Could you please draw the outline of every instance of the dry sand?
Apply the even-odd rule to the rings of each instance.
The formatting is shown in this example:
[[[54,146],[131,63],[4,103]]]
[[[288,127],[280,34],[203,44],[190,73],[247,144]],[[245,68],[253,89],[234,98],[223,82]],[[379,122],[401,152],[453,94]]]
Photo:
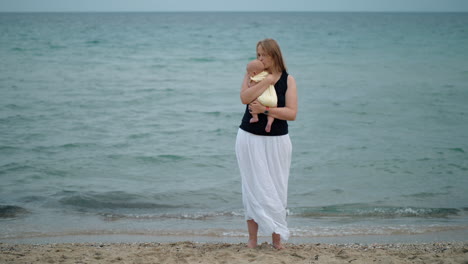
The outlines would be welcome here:
[[[254,249],[248,249],[245,244],[208,243],[178,242],[173,243],[71,243],[38,245],[24,244],[10,244],[0,243],[0,263],[153,263],[205,263],[209,264],[220,263],[263,263],[267,264],[280,263],[425,263],[468,263],[468,242],[417,244],[371,244],[367,245],[351,244],[343,245],[321,244],[284,244],[287,248],[279,251],[272,248],[269,244],[265,243]]]

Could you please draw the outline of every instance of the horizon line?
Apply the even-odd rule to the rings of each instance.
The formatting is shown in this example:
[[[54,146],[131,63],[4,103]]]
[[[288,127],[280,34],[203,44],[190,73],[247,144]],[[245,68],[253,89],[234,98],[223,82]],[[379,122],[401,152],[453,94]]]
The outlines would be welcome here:
[[[275,10],[264,11],[238,10],[185,10],[187,11],[179,10],[171,10],[149,11],[127,10],[129,11],[102,11],[104,10],[73,11],[69,10],[53,11],[37,10],[39,11],[0,11],[0,13],[468,13],[468,11],[453,11],[449,10],[441,11],[403,10],[386,10],[388,11],[380,10],[305,10],[289,10],[285,11]]]

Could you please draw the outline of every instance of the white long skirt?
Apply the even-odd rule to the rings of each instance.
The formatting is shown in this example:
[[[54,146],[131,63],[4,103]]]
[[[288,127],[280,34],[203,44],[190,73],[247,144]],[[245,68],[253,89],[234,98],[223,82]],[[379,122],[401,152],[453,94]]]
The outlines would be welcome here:
[[[253,220],[258,224],[260,233],[267,235],[273,233],[280,234],[282,239],[288,240],[290,233],[287,227],[286,216],[288,182],[291,160],[292,147],[289,135],[277,136],[260,136],[252,134],[239,128],[236,141],[236,153],[242,181],[242,188],[243,202],[246,220]]]

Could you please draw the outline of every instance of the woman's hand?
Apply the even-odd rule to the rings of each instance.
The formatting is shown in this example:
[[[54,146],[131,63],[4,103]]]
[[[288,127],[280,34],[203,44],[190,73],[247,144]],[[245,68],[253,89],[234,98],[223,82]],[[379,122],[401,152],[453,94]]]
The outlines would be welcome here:
[[[264,112],[266,109],[266,107],[261,104],[258,100],[256,100],[249,104],[249,112],[252,114],[257,114],[264,113]]]
[[[275,80],[275,76],[271,75],[273,74],[269,74],[264,78],[266,79],[268,84],[270,85],[274,85]]]

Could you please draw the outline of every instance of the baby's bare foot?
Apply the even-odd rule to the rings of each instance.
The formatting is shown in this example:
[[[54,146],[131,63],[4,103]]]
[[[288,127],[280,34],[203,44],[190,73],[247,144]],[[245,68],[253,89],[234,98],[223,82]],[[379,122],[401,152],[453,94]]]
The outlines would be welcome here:
[[[250,119],[250,123],[255,123],[259,121],[258,118],[251,117],[253,118]]]

